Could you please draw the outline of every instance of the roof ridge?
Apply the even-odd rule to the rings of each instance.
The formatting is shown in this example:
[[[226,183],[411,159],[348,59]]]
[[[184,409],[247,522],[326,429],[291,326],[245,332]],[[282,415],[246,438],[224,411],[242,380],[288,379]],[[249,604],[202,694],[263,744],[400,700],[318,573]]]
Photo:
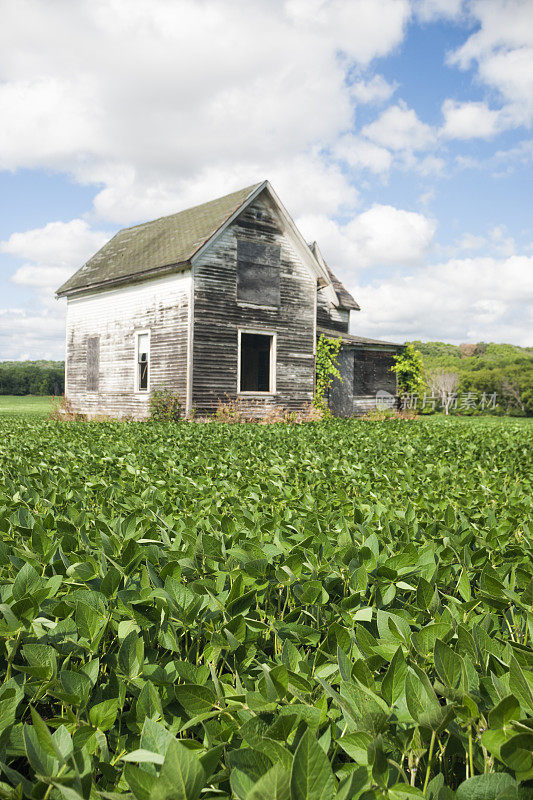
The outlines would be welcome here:
[[[182,209],[173,213],[165,215],[140,223],[120,229],[119,233],[125,231],[132,230],[161,221],[166,220],[185,212],[194,210],[218,201],[227,199],[233,195],[240,194],[246,191],[249,194],[259,187],[265,181],[261,181],[255,184],[235,190],[226,194]]]

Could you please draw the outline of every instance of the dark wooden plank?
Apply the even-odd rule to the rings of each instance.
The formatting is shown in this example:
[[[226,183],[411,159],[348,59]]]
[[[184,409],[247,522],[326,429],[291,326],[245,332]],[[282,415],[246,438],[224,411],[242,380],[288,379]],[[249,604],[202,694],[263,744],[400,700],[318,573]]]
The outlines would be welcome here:
[[[86,353],[86,389],[91,392],[98,391],[99,385],[100,342],[100,337],[98,336],[87,338]]]

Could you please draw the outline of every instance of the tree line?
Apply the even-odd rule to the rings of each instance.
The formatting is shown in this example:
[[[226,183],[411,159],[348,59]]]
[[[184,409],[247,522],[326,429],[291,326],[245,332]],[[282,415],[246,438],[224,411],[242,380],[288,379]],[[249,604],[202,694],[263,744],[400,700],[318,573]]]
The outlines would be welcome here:
[[[523,347],[507,344],[484,343],[454,345],[442,342],[430,342],[412,341],[412,345],[422,356],[424,389],[431,396],[444,396],[448,405],[446,412],[468,414],[484,413],[507,414],[518,416],[533,416],[533,347]],[[424,411],[431,412],[431,407],[428,403]]]
[[[61,395],[64,391],[64,385],[65,365],[63,361],[8,361],[0,362],[0,395]]]

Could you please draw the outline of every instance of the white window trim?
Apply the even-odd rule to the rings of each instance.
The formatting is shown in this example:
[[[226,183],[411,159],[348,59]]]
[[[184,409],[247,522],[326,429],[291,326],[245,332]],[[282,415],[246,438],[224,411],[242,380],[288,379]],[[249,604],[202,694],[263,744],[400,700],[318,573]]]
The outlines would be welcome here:
[[[245,397],[257,396],[259,397],[272,396],[276,394],[277,365],[277,333],[271,330],[267,330],[246,328],[238,328],[238,352],[237,375],[237,394]],[[269,379],[271,391],[257,391],[259,390],[249,391],[241,390],[240,384],[241,380],[241,337],[243,333],[267,336],[271,336],[270,361],[270,372]]]
[[[150,329],[140,329],[135,331],[135,345],[134,368],[134,393],[140,397],[148,397],[150,393],[151,369],[151,333]],[[139,336],[148,334],[148,366],[147,389],[139,389],[139,365],[138,361],[139,349]]]

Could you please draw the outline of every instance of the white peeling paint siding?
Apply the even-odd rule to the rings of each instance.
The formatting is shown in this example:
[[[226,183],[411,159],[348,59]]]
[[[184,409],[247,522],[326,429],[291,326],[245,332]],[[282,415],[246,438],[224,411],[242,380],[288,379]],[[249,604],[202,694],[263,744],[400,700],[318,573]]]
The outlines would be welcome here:
[[[67,382],[65,394],[74,411],[90,415],[104,414],[145,418],[148,414],[149,392],[135,392],[136,363],[135,356],[136,331],[150,331],[150,390],[164,386],[180,394],[184,408],[187,394],[188,330],[189,304],[191,289],[191,270],[161,278],[68,299],[67,306],[67,359],[66,368]],[[87,339],[97,335],[100,339],[98,391],[87,391]]]

